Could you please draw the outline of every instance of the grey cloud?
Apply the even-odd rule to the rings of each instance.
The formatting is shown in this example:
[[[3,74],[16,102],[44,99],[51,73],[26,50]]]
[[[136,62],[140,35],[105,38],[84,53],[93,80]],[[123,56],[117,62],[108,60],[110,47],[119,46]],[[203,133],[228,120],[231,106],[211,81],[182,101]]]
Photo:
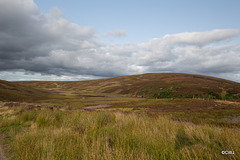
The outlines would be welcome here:
[[[168,51],[167,53],[171,54],[173,58],[168,61],[162,62],[154,62],[149,63],[149,72],[165,71],[176,72],[192,73],[197,74],[210,75],[219,77],[221,75],[232,73],[232,79],[236,80],[237,75],[240,74],[239,70],[240,66],[239,62],[240,58],[239,52],[240,50],[239,46],[230,45],[232,46],[207,46],[203,47],[189,46],[179,47]],[[159,61],[162,59],[159,57]],[[238,81],[240,80],[238,77]]]
[[[32,0],[0,0],[0,71],[6,75],[6,71],[10,72],[17,71],[29,73],[33,73],[45,75],[51,75],[58,79],[65,79],[71,77],[82,75],[90,77],[108,77],[135,74],[139,74],[147,72],[181,72],[210,75],[224,78],[224,76],[230,79],[240,81],[240,62],[240,45],[217,44],[222,41],[230,40],[240,35],[240,29],[226,29],[203,32],[181,33],[177,34],[167,35],[161,38],[155,38],[147,42],[141,43],[130,43],[110,45],[100,42],[97,38],[95,31],[92,27],[85,27],[69,22],[64,16],[59,9],[55,8],[51,10],[48,14],[42,14]],[[120,36],[127,35],[125,31],[108,32],[112,36]],[[22,78],[22,74],[18,74]],[[6,76],[0,75],[2,77]]]
[[[56,57],[53,57],[54,59],[50,60],[51,54],[59,50],[63,50],[67,52],[63,54],[66,56],[62,57],[62,61],[65,61],[69,54],[66,54],[71,51],[82,50],[82,52],[87,49],[97,47],[98,43],[95,39],[95,30],[91,27],[82,27],[76,24],[69,22],[61,13],[61,11],[55,8],[51,10],[49,14],[42,14],[32,0],[2,0],[0,4],[0,53],[1,62],[0,70],[6,70],[23,69],[27,71],[51,73],[53,68],[61,68],[67,72],[66,67],[63,62],[58,63],[54,63]],[[41,62],[36,60],[41,59]]]

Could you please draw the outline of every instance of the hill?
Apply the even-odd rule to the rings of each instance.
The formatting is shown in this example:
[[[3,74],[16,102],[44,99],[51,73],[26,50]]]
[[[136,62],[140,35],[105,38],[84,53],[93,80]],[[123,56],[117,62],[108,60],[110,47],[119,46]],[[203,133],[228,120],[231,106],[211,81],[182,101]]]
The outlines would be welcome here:
[[[187,74],[179,73],[149,73],[147,74],[126,76],[111,78],[94,80],[82,81],[59,82],[47,81],[38,81],[30,82],[26,81],[22,82],[15,82],[13,83],[18,84],[36,88],[40,88],[50,90],[56,90],[57,87],[59,91],[60,90],[71,91],[71,93],[76,94],[94,94],[98,93],[107,94],[117,94],[137,97],[152,98],[176,98],[174,97],[183,98],[199,98],[222,99],[240,99],[240,85],[239,83],[223,79],[212,77],[200,75]]]
[[[0,101],[32,101],[41,98],[45,98],[49,93],[45,91],[33,88],[28,86],[28,87],[19,84],[15,84],[15,83],[2,80],[0,80]]]

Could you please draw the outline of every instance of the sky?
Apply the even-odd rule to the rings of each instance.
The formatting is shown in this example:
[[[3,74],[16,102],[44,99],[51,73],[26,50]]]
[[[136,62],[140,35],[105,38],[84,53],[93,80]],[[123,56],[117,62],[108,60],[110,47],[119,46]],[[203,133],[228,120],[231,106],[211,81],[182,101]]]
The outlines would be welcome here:
[[[66,0],[0,0],[0,79],[11,81],[26,80],[59,80],[63,81],[74,80],[83,80],[103,78],[146,73],[166,73],[164,72],[198,74],[218,77],[235,81],[240,82],[240,23],[239,19],[240,11],[240,0],[204,0],[200,1],[184,0],[171,0],[167,1],[159,0],[127,0],[118,1],[106,0],[99,1],[95,0],[82,1]]]

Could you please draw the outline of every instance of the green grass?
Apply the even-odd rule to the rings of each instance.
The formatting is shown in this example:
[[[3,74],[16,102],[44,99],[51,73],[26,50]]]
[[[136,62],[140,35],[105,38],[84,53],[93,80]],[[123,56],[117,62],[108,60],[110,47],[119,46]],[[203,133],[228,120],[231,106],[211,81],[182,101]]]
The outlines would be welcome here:
[[[0,130],[8,137],[6,141],[12,147],[8,154],[13,154],[12,159],[17,160],[22,159],[26,160],[39,159],[103,159],[164,159],[168,160],[185,159],[240,159],[239,151],[240,147],[240,133],[239,129],[223,127],[218,127],[211,125],[195,125],[191,123],[173,121],[169,116],[162,116],[150,117],[143,114],[139,115],[133,113],[127,114],[119,112],[86,112],[65,110],[67,111],[43,109],[44,110],[33,110],[25,111],[20,113],[19,110],[15,110],[12,114],[7,116],[3,115],[0,122]],[[235,151],[235,155],[221,155],[221,150],[231,150]]]

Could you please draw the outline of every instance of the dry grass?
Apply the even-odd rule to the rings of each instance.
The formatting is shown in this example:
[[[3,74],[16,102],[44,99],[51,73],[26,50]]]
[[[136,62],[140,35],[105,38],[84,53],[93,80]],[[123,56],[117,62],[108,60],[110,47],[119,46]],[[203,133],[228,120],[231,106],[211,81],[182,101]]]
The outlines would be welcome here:
[[[139,115],[132,113],[126,114],[119,112],[90,112],[50,110],[43,109],[38,111],[34,110],[25,111],[20,114],[16,109],[14,118],[7,116],[2,116],[0,123],[1,132],[5,134],[7,138],[6,142],[10,144],[11,148],[10,153],[14,154],[13,159],[54,159],[132,159],[168,159],[172,160],[181,159],[239,159],[240,155],[239,151],[240,147],[240,130],[222,127],[217,127],[210,125],[195,125],[191,123],[172,121],[169,117],[165,116],[150,117],[143,114]],[[235,155],[222,155],[221,150],[231,150],[235,151]]]

